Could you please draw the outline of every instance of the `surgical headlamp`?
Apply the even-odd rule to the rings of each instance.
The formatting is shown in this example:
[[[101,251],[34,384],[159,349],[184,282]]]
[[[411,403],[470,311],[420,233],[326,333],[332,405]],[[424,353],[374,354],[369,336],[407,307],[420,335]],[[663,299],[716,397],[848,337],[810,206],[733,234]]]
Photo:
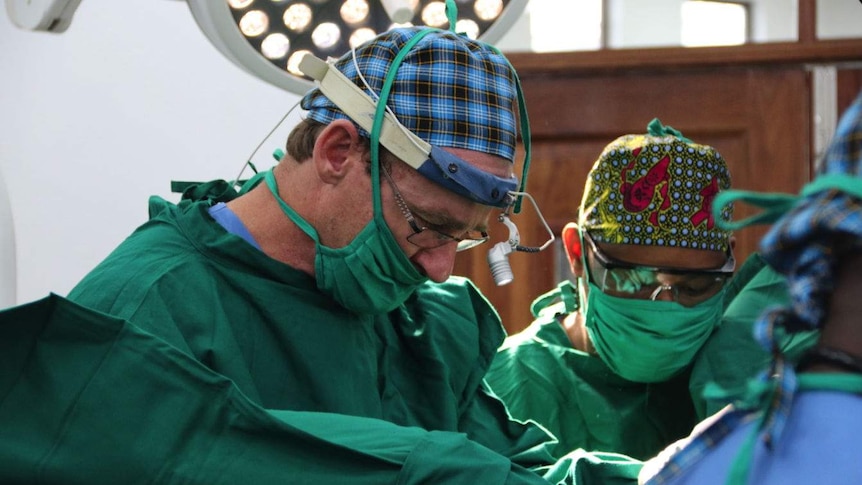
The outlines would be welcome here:
[[[506,226],[509,231],[509,236],[506,241],[495,244],[488,253],[487,259],[491,273],[496,285],[501,286],[511,283],[514,277],[508,258],[511,253],[518,252],[537,253],[549,247],[555,239],[554,234],[541,213],[537,204],[531,195],[525,192],[511,192],[510,197],[526,197],[532,204],[539,218],[549,235],[549,239],[540,246],[527,246],[521,245],[520,234],[516,226],[510,218],[510,207],[500,214],[498,220]]]

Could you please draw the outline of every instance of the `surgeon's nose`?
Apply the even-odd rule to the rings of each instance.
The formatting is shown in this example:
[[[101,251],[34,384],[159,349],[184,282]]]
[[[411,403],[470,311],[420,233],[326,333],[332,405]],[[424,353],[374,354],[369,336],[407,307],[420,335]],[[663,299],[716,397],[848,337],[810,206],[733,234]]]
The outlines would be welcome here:
[[[432,249],[423,249],[418,252],[411,258],[423,271],[432,281],[439,283],[446,281],[451,275],[454,268],[455,257],[458,243],[454,242]]]

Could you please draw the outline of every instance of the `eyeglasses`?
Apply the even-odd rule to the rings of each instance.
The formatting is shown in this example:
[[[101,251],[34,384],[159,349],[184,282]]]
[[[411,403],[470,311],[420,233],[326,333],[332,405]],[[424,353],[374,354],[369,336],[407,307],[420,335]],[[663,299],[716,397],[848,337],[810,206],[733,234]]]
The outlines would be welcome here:
[[[419,225],[387,170],[381,168],[380,172],[382,173],[392,189],[396,203],[413,231],[411,235],[407,237],[408,242],[423,249],[432,249],[453,243],[457,243],[456,251],[463,251],[477,246],[487,241],[489,237],[486,232],[469,230],[464,232],[461,237],[453,236],[428,227]]]
[[[603,292],[625,298],[648,300],[656,300],[662,292],[670,292],[674,301],[684,306],[693,306],[706,300],[720,292],[733,273],[735,266],[735,259],[730,248],[728,248],[726,261],[721,268],[697,270],[678,268],[643,266],[613,259],[600,250],[588,231],[582,231],[583,239],[588,243],[597,267],[590,268],[591,279]],[[673,275],[674,281],[669,281],[659,275]]]

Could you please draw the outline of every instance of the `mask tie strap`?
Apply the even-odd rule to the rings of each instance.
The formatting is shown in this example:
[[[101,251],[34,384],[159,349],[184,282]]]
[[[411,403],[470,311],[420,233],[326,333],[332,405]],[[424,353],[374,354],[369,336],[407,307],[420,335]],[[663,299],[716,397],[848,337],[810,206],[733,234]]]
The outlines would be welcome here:
[[[781,193],[761,193],[752,191],[734,190],[720,191],[715,197],[712,208],[713,216],[721,228],[731,230],[737,230],[751,225],[762,224],[767,224],[775,222],[795,205],[799,199],[798,195]],[[725,207],[737,201],[741,201],[763,209],[760,213],[738,221],[727,221],[721,216]]]
[[[402,48],[393,60],[389,68],[377,102],[372,128],[370,132],[370,145],[372,165],[371,169],[372,175],[372,185],[374,209],[374,217],[382,218],[382,205],[380,189],[380,176],[379,141],[389,95],[397,73],[403,59],[416,43],[435,30],[427,29],[413,36]]]
[[[272,169],[265,172],[264,178],[265,182],[276,200],[282,209],[295,224],[312,239],[315,243],[319,243],[319,237],[315,229],[279,196],[277,184]]]
[[[558,284],[556,288],[536,298],[531,304],[530,310],[534,318],[539,317],[542,311],[558,300],[563,302],[566,315],[578,311],[579,305],[577,293],[577,286],[569,280],[563,280]]]
[[[788,212],[802,199],[829,190],[835,190],[862,199],[862,185],[858,178],[842,174],[826,174],[805,185],[798,195],[782,193],[763,193],[751,191],[735,190],[725,190],[716,195],[712,206],[713,216],[720,226],[725,229],[736,230],[753,225],[774,223],[782,216]],[[724,208],[738,200],[763,209],[761,212],[751,217],[736,221],[726,221],[720,217]]]
[[[841,174],[827,174],[819,176],[816,180],[804,186],[801,192],[801,196],[806,197],[821,192],[829,190],[837,190],[860,199],[862,199],[862,184],[858,177]]]

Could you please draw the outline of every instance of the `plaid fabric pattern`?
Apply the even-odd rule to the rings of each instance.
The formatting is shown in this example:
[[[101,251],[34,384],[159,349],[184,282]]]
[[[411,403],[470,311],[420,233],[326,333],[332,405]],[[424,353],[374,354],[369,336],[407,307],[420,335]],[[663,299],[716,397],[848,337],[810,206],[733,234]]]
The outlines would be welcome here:
[[[515,111],[517,107],[517,89],[514,71],[504,56],[485,44],[451,32],[440,30],[427,35],[416,44],[404,58],[397,72],[388,100],[388,106],[402,124],[425,141],[439,147],[460,148],[497,155],[514,162],[517,128]],[[337,68],[373,98],[378,98],[392,62],[401,49],[422,28],[402,28],[389,31],[355,49],[355,61],[351,51],[336,61]],[[323,123],[349,118],[316,88],[302,97],[301,106],[308,112],[307,117]],[[371,90],[367,89],[357,72],[357,66]]]
[[[725,414],[715,422],[705,429],[683,448],[671,457],[658,473],[645,482],[645,485],[664,485],[672,482],[686,470],[705,456],[723,439],[735,429],[755,419],[759,415],[747,411],[735,410]]]
[[[648,134],[622,136],[607,145],[591,169],[581,204],[580,223],[598,242],[686,248],[717,251],[727,251],[730,232],[717,225],[712,212],[712,201],[719,191],[730,189],[730,173],[725,161],[714,148],[692,142],[670,127],[665,127],[655,118],[648,128]],[[727,206],[719,217],[729,221],[732,216],[732,206]]]
[[[780,324],[790,332],[822,327],[830,293],[834,287],[833,274],[842,252],[862,250],[862,182],[860,178],[854,194],[838,189],[819,191],[799,199],[794,207],[775,223],[760,244],[761,254],[774,268],[786,275],[792,302],[790,307],[770,310],[759,319],[754,328],[755,338],[767,350],[773,351],[773,329]],[[744,397],[749,409],[760,409],[759,439],[771,446],[777,446],[783,429],[791,410],[798,383],[796,374],[785,362],[781,355],[777,355],[771,369],[750,385],[750,393]],[[842,117],[832,142],[824,158],[818,176],[843,175],[862,177],[862,92]],[[741,416],[756,416],[741,409],[724,416],[672,457],[659,473],[645,483],[652,484],[670,483],[703,457],[723,438],[744,422]]]
[[[833,288],[833,272],[836,261],[842,251],[862,247],[862,200],[858,197],[835,189],[811,195],[798,202],[794,209],[777,222],[761,242],[760,246],[763,256],[770,265],[787,276],[793,306],[782,313],[780,322],[790,332],[820,327],[825,315],[825,309]],[[821,166],[821,175],[836,174],[862,176],[862,95],[860,95],[843,116]]]
[[[792,307],[780,311],[777,322],[791,332],[819,328],[824,318],[829,297],[833,290],[833,273],[835,265],[843,250],[862,247],[862,200],[835,189],[812,196],[803,201],[790,212],[766,235],[760,244],[764,259],[777,270],[787,275]]]

